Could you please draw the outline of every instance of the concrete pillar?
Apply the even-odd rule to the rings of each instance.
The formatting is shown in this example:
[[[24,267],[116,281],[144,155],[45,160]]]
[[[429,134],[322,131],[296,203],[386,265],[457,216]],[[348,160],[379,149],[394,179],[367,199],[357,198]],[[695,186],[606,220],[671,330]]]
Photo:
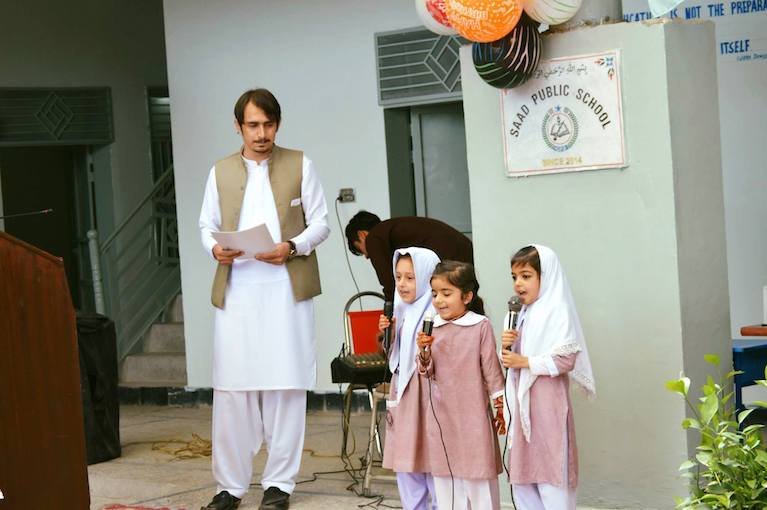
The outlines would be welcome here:
[[[683,496],[687,490],[676,469],[692,453],[680,424],[686,413],[682,400],[664,389],[664,382],[685,371],[699,387],[709,370],[702,358],[708,352],[729,360],[730,339],[714,25],[709,23],[626,24],[615,23],[544,35],[543,58],[565,57],[619,49],[626,146],[629,164],[627,168],[513,178],[505,177],[499,91],[485,84],[475,72],[469,46],[462,47],[461,57],[474,245],[488,247],[475,253],[477,272],[491,319],[499,332],[506,302],[512,290],[508,259],[516,249],[534,242],[549,245],[559,254],[574,293],[595,372],[598,399],[592,403],[572,392],[580,458],[579,504],[605,508],[661,509],[674,507],[673,496]],[[508,489],[500,493],[508,501]]]

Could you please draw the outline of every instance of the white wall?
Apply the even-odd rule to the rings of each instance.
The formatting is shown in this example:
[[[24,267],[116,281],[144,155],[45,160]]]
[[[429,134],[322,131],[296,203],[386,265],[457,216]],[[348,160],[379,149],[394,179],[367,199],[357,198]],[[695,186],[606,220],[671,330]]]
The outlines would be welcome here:
[[[110,87],[113,106],[114,132],[115,142],[105,149],[112,172],[112,190],[104,189],[103,183],[109,181],[109,175],[97,175],[97,191],[114,197],[114,204],[106,204],[111,210],[99,209],[102,230],[114,218],[116,223],[133,208],[151,186],[151,174],[148,117],[145,90],[146,86],[165,86],[166,76],[161,3],[153,0],[135,0],[128,2],[113,0],[76,0],[61,2],[50,0],[31,0],[22,2],[4,2],[2,8],[0,38],[0,87]],[[109,172],[108,166],[100,165],[97,169]],[[97,160],[104,161],[104,157],[97,155]]]
[[[214,161],[238,150],[241,141],[233,129],[233,104],[244,90],[257,86],[271,89],[283,108],[283,122],[276,141],[284,146],[302,149],[315,162],[329,207],[330,237],[317,249],[324,293],[315,302],[318,355],[318,391],[338,391],[330,382],[329,363],[339,350],[342,340],[342,306],[355,291],[344,260],[345,241],[332,208],[340,187],[355,187],[358,203],[339,205],[342,225],[361,207],[385,217],[389,215],[383,113],[377,102],[374,32],[418,26],[417,16],[411,0],[379,1],[241,1],[165,0],[165,22],[169,81],[170,86],[186,339],[188,385],[201,388],[211,384],[212,321],[213,309],[208,300],[215,265],[201,248],[197,224],[205,179]],[[370,263],[358,257],[352,257],[352,265],[362,290],[380,290]]]
[[[767,201],[765,194],[767,187],[767,167],[764,161],[764,142],[767,137],[767,121],[759,120],[767,118],[767,98],[764,93],[767,88],[767,61],[745,65],[720,60],[720,124],[722,136],[722,150],[730,289],[732,338],[741,338],[740,330],[742,326],[760,323],[762,316],[762,287],[767,284]],[[761,13],[761,35],[767,31],[767,14]]]
[[[670,104],[714,69],[710,66],[666,80],[670,60],[711,44],[712,30],[708,25],[681,41],[667,36],[668,27],[620,24],[546,37],[545,47],[549,57],[621,48],[626,132],[631,166],[627,169],[511,180],[504,177],[498,93],[477,78],[465,47],[461,55],[476,258],[483,294],[496,324],[511,290],[508,261],[514,249],[530,242],[545,242],[558,251],[568,272],[582,316],[596,370],[599,398],[594,404],[575,399],[581,457],[582,503],[631,508],[669,508],[672,496],[685,492],[675,470],[687,453],[686,437],[679,425],[685,409],[662,385],[683,369],[699,374],[703,350],[727,354],[729,322],[711,308],[713,300],[727,305],[725,257],[717,138],[709,129],[717,124],[715,88],[705,87],[688,109],[675,110]],[[373,33],[418,25],[411,0],[386,3],[331,1],[205,2],[201,0],[165,0],[169,82],[171,92],[189,386],[209,386],[213,310],[208,300],[214,265],[200,245],[197,221],[205,179],[213,161],[238,149],[240,141],[232,125],[232,104],[243,90],[257,85],[272,89],[282,103],[284,115],[278,143],[303,149],[315,161],[331,208],[339,187],[355,187],[358,203],[340,206],[342,225],[360,206],[387,217],[388,201],[382,112],[376,101]],[[331,212],[332,235],[318,250],[324,294],[315,300],[318,338],[318,390],[334,391],[327,367],[341,345],[341,306],[354,289],[345,265],[343,236]],[[379,288],[368,261],[354,257],[351,263],[363,289]],[[707,141],[700,184],[693,178],[700,159],[688,151],[699,138]],[[699,217],[689,216],[696,189],[712,203]],[[673,122],[696,110],[700,109],[689,133]],[[695,250],[703,242],[707,251]]]
[[[503,305],[512,291],[508,259],[515,250],[530,243],[548,244],[558,253],[567,272],[583,324],[596,377],[598,400],[588,403],[576,393],[574,400],[581,471],[580,502],[596,506],[630,508],[671,508],[674,496],[686,492],[676,470],[687,453],[686,437],[679,425],[686,411],[681,401],[664,389],[664,382],[685,370],[695,377],[703,373],[703,352],[716,352],[724,357],[730,351],[726,270],[714,57],[712,53],[713,27],[709,24],[692,27],[616,24],[544,37],[544,58],[620,49],[625,130],[630,166],[623,170],[607,170],[512,179],[505,177],[499,92],[483,83],[474,70],[469,46],[462,48],[461,56],[476,262],[483,295],[496,325],[503,314]],[[699,58],[699,67],[691,69],[679,65],[692,52]]]
[[[695,0],[685,0],[675,10],[673,16],[709,19],[716,24],[716,38],[713,49],[717,54],[723,177],[727,241],[731,328],[732,338],[740,338],[740,327],[758,323],[762,317],[762,286],[767,284],[767,236],[762,235],[767,218],[767,201],[764,197],[764,191],[767,187],[767,174],[763,160],[763,141],[767,136],[767,97],[763,92],[767,87],[767,48],[764,44],[763,34],[767,31],[767,13],[756,11],[745,13],[731,8],[734,4],[730,2],[724,4],[724,10],[717,15],[710,9],[718,4]],[[628,20],[642,19],[649,16],[647,0],[623,0],[624,17]],[[721,42],[742,41],[738,52],[729,52],[722,47]],[[688,59],[686,66],[696,63]]]

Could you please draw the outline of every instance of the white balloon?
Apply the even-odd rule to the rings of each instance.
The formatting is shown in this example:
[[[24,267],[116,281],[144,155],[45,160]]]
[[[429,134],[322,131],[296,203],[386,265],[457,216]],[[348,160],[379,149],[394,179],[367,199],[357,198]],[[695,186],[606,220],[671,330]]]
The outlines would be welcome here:
[[[454,35],[458,32],[450,26],[442,23],[433,17],[428,8],[426,3],[436,3],[442,1],[444,13],[444,0],[416,0],[415,1],[416,10],[423,25],[429,30],[440,35]],[[447,24],[447,18],[445,14],[444,19]]]
[[[571,19],[576,13],[580,7],[582,0],[524,0],[524,11],[534,20],[542,24],[551,25],[555,25],[563,23]]]

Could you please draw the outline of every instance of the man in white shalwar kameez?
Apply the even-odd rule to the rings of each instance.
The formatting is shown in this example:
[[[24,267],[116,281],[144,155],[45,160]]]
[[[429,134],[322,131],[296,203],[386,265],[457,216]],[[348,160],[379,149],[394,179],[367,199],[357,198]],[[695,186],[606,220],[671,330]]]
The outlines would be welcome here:
[[[280,122],[280,107],[273,95],[263,88],[244,93],[235,106],[235,127],[244,140],[241,152],[216,163],[208,178],[199,222],[204,248],[219,264],[213,291],[215,314],[213,361],[213,473],[218,485],[217,495],[204,509],[227,510],[236,508],[251,485],[252,459],[265,443],[268,457],[261,482],[265,493],[260,510],[282,510],[288,508],[303,450],[307,391],[316,388],[316,363],[312,296],[319,294],[319,277],[314,249],[328,237],[327,208],[322,188],[311,161],[300,152],[281,148],[273,144]],[[249,229],[264,222],[277,245],[275,250],[249,259],[237,258],[241,253],[219,246],[210,233],[217,231]]]

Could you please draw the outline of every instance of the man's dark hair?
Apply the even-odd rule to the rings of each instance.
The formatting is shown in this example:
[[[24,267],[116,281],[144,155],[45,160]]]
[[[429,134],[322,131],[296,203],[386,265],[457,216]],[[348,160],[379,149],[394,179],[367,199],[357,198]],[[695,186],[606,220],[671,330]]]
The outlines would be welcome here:
[[[381,222],[381,219],[376,215],[367,211],[361,210],[351,218],[345,229],[345,233],[349,249],[353,254],[358,256],[363,254],[354,246],[354,242],[358,240],[358,235],[359,231],[368,231]]]
[[[276,98],[269,90],[262,88],[258,88],[249,90],[243,93],[237,101],[234,108],[234,114],[239,125],[242,126],[244,122],[244,111],[248,103],[252,103],[263,111],[271,121],[276,122],[279,127],[281,120],[281,108]]]

